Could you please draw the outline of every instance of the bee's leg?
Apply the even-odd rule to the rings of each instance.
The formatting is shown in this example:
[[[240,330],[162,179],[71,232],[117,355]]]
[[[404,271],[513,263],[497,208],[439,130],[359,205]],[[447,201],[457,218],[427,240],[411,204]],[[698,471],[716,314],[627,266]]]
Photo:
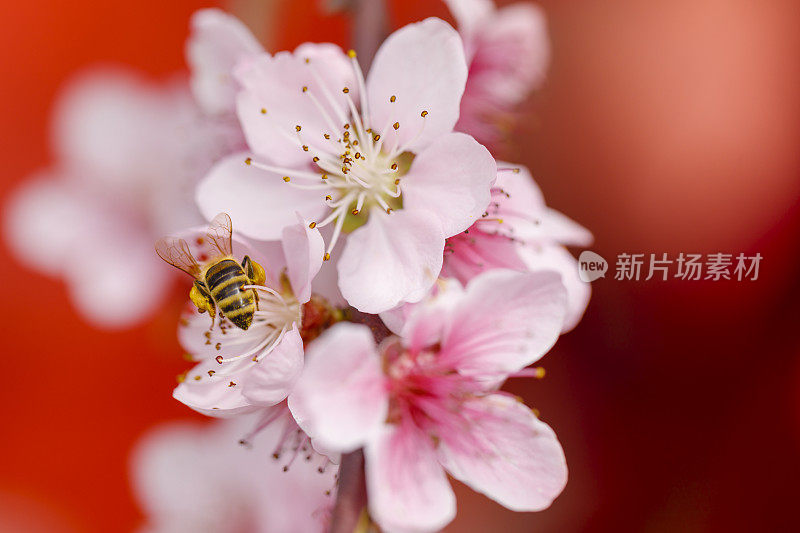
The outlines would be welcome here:
[[[260,264],[250,259],[249,256],[245,256],[242,261],[241,265],[245,273],[252,283],[252,284],[261,285],[265,282],[266,278],[264,269]]]
[[[190,299],[196,306],[201,313],[208,311],[212,319],[212,323],[211,328],[213,329],[215,321],[216,309],[212,297],[203,284],[199,281],[195,280],[190,293]]]
[[[259,285],[263,285],[266,279],[264,268],[260,264],[252,260],[246,255],[243,259],[242,264],[242,268],[252,284]],[[255,301],[256,309],[258,309],[258,295],[257,291],[253,290]]]

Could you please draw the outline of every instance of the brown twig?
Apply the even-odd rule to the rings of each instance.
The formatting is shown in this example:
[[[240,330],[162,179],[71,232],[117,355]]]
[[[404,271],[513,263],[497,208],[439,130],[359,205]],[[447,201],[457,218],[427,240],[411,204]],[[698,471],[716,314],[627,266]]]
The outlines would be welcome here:
[[[337,495],[331,519],[330,533],[353,533],[358,525],[363,511],[367,503],[367,499],[364,466],[364,456],[361,450],[342,455],[339,471]]]

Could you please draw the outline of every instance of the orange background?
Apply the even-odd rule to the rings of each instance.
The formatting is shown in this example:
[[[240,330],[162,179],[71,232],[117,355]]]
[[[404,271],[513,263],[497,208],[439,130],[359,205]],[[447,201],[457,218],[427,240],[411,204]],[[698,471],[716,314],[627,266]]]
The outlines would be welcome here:
[[[570,484],[549,511],[517,515],[459,487],[459,516],[449,531],[722,531],[786,529],[795,521],[800,435],[800,344],[797,339],[800,249],[800,4],[793,0],[541,1],[548,15],[554,52],[548,83],[528,102],[510,157],[532,168],[550,204],[587,226],[597,235],[594,250],[611,261],[619,253],[760,252],[764,258],[758,282],[620,282],[609,278],[595,282],[593,299],[583,323],[544,360],[549,375],[543,382],[512,384],[558,432],[570,465]],[[97,332],[72,312],[62,284],[22,269],[3,246],[0,268],[5,315],[1,328],[4,378],[0,393],[0,513],[23,531],[127,531],[142,521],[127,484],[127,456],[138,435],[161,420],[198,417],[170,398],[175,376],[185,368],[173,334],[178,302],[140,328],[122,333]],[[99,61],[129,64],[158,79],[184,67],[183,48],[190,12],[212,4],[187,0],[119,2],[3,2],[0,17],[2,171],[0,202],[30,173],[52,161],[47,139],[51,106],[60,85],[76,70]],[[346,21],[315,14],[316,1],[275,2],[275,20],[246,20],[254,28],[272,27],[271,48],[290,48],[306,40],[346,42]],[[448,16],[438,1],[395,2],[391,9],[393,27],[433,14]],[[176,287],[176,303],[186,287]]]

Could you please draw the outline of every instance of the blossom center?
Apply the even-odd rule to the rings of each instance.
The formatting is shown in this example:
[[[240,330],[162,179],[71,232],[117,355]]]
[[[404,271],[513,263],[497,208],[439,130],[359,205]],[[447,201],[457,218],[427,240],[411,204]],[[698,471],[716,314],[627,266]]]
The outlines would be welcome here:
[[[384,372],[387,378],[390,395],[390,405],[387,423],[399,424],[410,422],[434,437],[438,437],[449,428],[457,429],[461,425],[462,418],[459,414],[464,402],[475,397],[483,388],[477,380],[459,373],[444,361],[438,344],[419,351],[414,351],[403,347],[399,339],[395,337],[386,340],[381,351],[383,359]]]
[[[291,331],[295,324],[300,324],[302,320],[301,306],[292,294],[282,294],[264,285],[246,285],[242,289],[254,289],[258,296],[257,308],[254,312],[251,326],[246,331],[235,326],[227,319],[222,316],[217,327],[205,332],[206,344],[214,346],[216,350],[228,352],[241,350],[241,352],[229,357],[217,356],[216,361],[221,365],[248,358],[255,362],[260,361],[266,357],[280,344],[287,332]]]
[[[372,210],[379,209],[389,213],[402,207],[402,193],[401,178],[409,169],[414,156],[408,149],[423,131],[425,121],[410,141],[400,144],[398,135],[389,135],[403,127],[399,121],[389,121],[385,124],[375,125],[371,121],[364,77],[354,52],[350,50],[349,55],[360,99],[358,103],[351,97],[354,91],[347,86],[334,89],[326,86],[311,59],[307,58],[305,62],[317,83],[316,87],[303,86],[297,88],[308,98],[310,106],[326,126],[326,131],[307,133],[302,123],[294,125],[293,131],[283,133],[293,138],[298,147],[311,158],[309,167],[302,169],[282,168],[247,159],[247,164],[283,175],[282,179],[289,186],[301,189],[320,191],[320,197],[328,209],[325,217],[309,224],[311,228],[333,225],[333,232],[325,251],[325,260],[330,259],[330,254],[342,232],[352,231],[366,222]],[[344,95],[345,107],[332,95],[338,90]],[[397,97],[393,95],[388,99],[390,104],[397,102]],[[429,111],[423,110],[420,115],[425,118]]]

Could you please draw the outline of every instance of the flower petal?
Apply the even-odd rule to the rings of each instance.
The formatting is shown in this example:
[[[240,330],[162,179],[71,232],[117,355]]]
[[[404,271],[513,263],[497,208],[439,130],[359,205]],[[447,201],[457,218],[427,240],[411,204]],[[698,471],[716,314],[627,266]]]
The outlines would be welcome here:
[[[418,151],[441,135],[451,132],[459,116],[459,105],[466,81],[467,71],[462,42],[456,31],[441,19],[430,18],[421,22],[410,24],[398,30],[388,37],[376,54],[366,82],[371,128],[382,133],[386,148],[406,146],[406,150]],[[390,128],[396,122],[400,123],[399,129]],[[424,110],[428,112],[425,117],[420,116]]]
[[[161,262],[153,252],[152,241],[148,234],[129,228],[121,228],[113,224],[108,226],[93,228],[91,239],[81,239],[70,251],[70,256],[66,259],[64,277],[68,284],[73,303],[86,320],[101,328],[119,328],[128,327],[145,319],[162,304],[170,283],[174,279],[172,270]]]
[[[563,451],[554,433],[550,427],[537,419],[528,407],[511,397],[501,394],[493,394],[486,397],[465,402],[460,413],[468,420],[470,446],[459,445],[463,442],[444,434],[438,450],[441,462],[452,476],[508,508],[515,511],[537,511],[547,508],[563,489],[567,481],[567,467]]]
[[[322,266],[324,251],[324,242],[318,229],[309,228],[308,223],[298,214],[299,223],[293,226],[287,226],[283,231],[282,245],[287,265],[287,273],[295,296],[301,304],[306,302],[311,298],[312,282]]]
[[[522,165],[497,161],[498,173],[493,187],[501,189],[505,194],[505,200],[501,201],[501,206],[520,212],[538,213],[545,208],[545,200],[541,190],[533,178],[528,168]]]
[[[457,23],[460,34],[467,34],[471,33],[475,26],[488,17],[496,10],[492,0],[444,0],[444,1]]]
[[[507,236],[484,232],[476,228],[466,233],[452,237],[447,241],[443,267],[441,276],[454,278],[465,284],[479,274],[488,270],[500,268],[515,270],[526,270],[525,265],[518,253],[519,243],[511,240]]]
[[[237,113],[250,147],[258,155],[277,164],[291,166],[310,165],[317,152],[327,153],[331,151],[330,145],[323,137],[324,133],[333,134],[341,130],[347,114],[347,97],[357,98],[357,86],[349,61],[340,48],[332,44],[305,44],[293,53],[282,52],[272,56],[264,55],[236,69],[236,77],[243,87],[237,98]],[[349,87],[349,94],[343,94],[343,87]],[[307,152],[302,149],[303,144],[311,148]]]
[[[136,190],[142,180],[131,180],[130,169],[143,170],[153,163],[153,155],[159,153],[155,139],[159,132],[154,130],[156,125],[164,127],[168,96],[158,90],[133,71],[120,68],[95,68],[78,76],[66,86],[58,100],[54,114],[53,141],[60,158],[68,167],[86,170],[80,175],[96,187],[101,186],[123,195]]]
[[[402,337],[405,326],[408,320],[417,315],[417,308],[424,308],[423,314],[440,314],[446,311],[448,305],[458,304],[464,289],[458,280],[452,279],[439,278],[427,297],[419,302],[413,303],[406,303],[384,312],[379,315],[385,326],[394,334]],[[414,320],[425,320],[419,317]],[[413,334],[409,334],[409,340]]]
[[[63,271],[66,259],[74,252],[75,243],[99,227],[103,227],[106,220],[103,212],[93,207],[86,194],[59,176],[44,175],[30,178],[17,189],[9,200],[4,215],[4,226],[6,241],[20,260],[30,267],[50,275],[58,275]]]
[[[564,247],[556,245],[539,247],[527,246],[520,247],[520,257],[525,263],[528,269],[532,271],[551,270],[559,272],[567,294],[567,313],[561,333],[565,333],[573,329],[580,321],[588,305],[591,295],[591,285],[581,280],[578,273],[578,262]]]
[[[238,84],[233,77],[233,69],[239,61],[256,56],[263,51],[263,47],[241,21],[219,9],[200,9],[190,18],[191,34],[187,42],[186,55],[191,72],[190,85],[195,98],[202,109],[208,114],[232,113],[235,109],[235,100]]]
[[[421,210],[409,211],[405,209],[388,214],[377,208],[372,208],[367,225],[356,230],[350,235],[338,264],[339,286],[348,303],[362,312],[376,314],[392,308],[402,301],[417,301],[424,296],[436,280],[441,269],[444,245],[444,239],[438,222],[430,213]]]
[[[194,517],[199,511],[203,518],[212,519],[216,518],[213,514],[203,512],[205,507],[219,508],[218,501],[221,494],[218,482],[224,479],[224,475],[232,466],[226,454],[210,462],[207,455],[215,449],[208,427],[196,423],[178,422],[159,426],[149,431],[137,444],[132,456],[132,482],[133,488],[150,521],[163,527],[165,521],[175,525],[177,516],[184,516],[183,526],[200,525]],[[201,524],[205,527],[211,524]]]
[[[569,246],[575,246],[588,247],[593,243],[594,239],[592,233],[587,229],[560,212],[547,207],[541,219],[541,231],[549,238],[558,243]]]
[[[471,78],[466,91],[476,90],[495,99],[495,105],[503,107],[519,103],[534,89],[538,88],[544,81],[550,61],[550,47],[546,17],[541,7],[529,2],[519,2],[496,10],[490,18],[479,25],[470,39],[465,39],[473,50],[470,72]]]
[[[438,531],[456,516],[456,504],[455,497],[429,437],[423,434],[411,424],[401,426],[385,425],[379,436],[364,448],[367,489],[370,514],[385,531]]]
[[[566,292],[558,273],[550,271],[524,273],[505,270],[492,270],[475,277],[468,285],[463,299],[451,315],[452,321],[442,343],[441,357],[450,358],[449,363],[463,373],[498,377],[518,370],[538,360],[551,348],[558,338],[562,328],[566,311]]]
[[[261,360],[250,365],[250,369],[243,377],[243,394],[245,398],[254,404],[265,406],[274,405],[282,401],[288,396],[303,370],[303,342],[296,324],[293,329],[287,332],[277,346]]]
[[[321,197],[313,191],[297,189],[284,182],[280,175],[265,171],[245,163],[248,154],[240,153],[228,157],[216,164],[197,187],[196,200],[202,214],[209,220],[222,211],[228,213],[234,222],[236,230],[249,237],[264,240],[276,240],[281,239],[283,228],[296,223],[298,211],[304,218],[314,220],[326,209]]]
[[[513,228],[515,236],[520,240],[539,243],[545,242],[579,246],[589,246],[593,241],[593,236],[588,230],[559,212],[547,207],[542,192],[525,166],[498,163],[500,168],[517,168],[517,172],[499,172],[494,186],[500,188],[507,194],[501,198],[498,214],[504,218],[504,223]]]
[[[490,200],[490,188],[496,177],[496,164],[490,153],[470,136],[460,133],[452,133],[438,138],[417,155],[409,171],[402,179],[404,209],[425,209],[434,214],[441,222],[445,237],[449,237],[465,231],[485,212]]]
[[[388,398],[378,355],[371,331],[367,326],[349,323],[340,323],[328,330],[308,346],[306,367],[289,398],[289,406],[297,422],[307,433],[324,447],[343,452],[349,452],[361,446],[382,424],[388,409]]]
[[[255,405],[243,395],[243,385],[247,373],[255,363],[249,357],[241,360],[229,363],[219,364],[212,359],[201,362],[188,372],[183,380],[173,391],[174,398],[194,410],[208,416],[223,418],[255,411],[262,407]]]
[[[464,298],[464,290],[458,281],[454,280],[441,281],[441,279],[427,298],[418,303],[408,304],[404,306],[407,310],[404,317],[405,321],[399,334],[403,341],[404,346],[413,351],[420,351],[441,341],[449,329],[453,314]]]

